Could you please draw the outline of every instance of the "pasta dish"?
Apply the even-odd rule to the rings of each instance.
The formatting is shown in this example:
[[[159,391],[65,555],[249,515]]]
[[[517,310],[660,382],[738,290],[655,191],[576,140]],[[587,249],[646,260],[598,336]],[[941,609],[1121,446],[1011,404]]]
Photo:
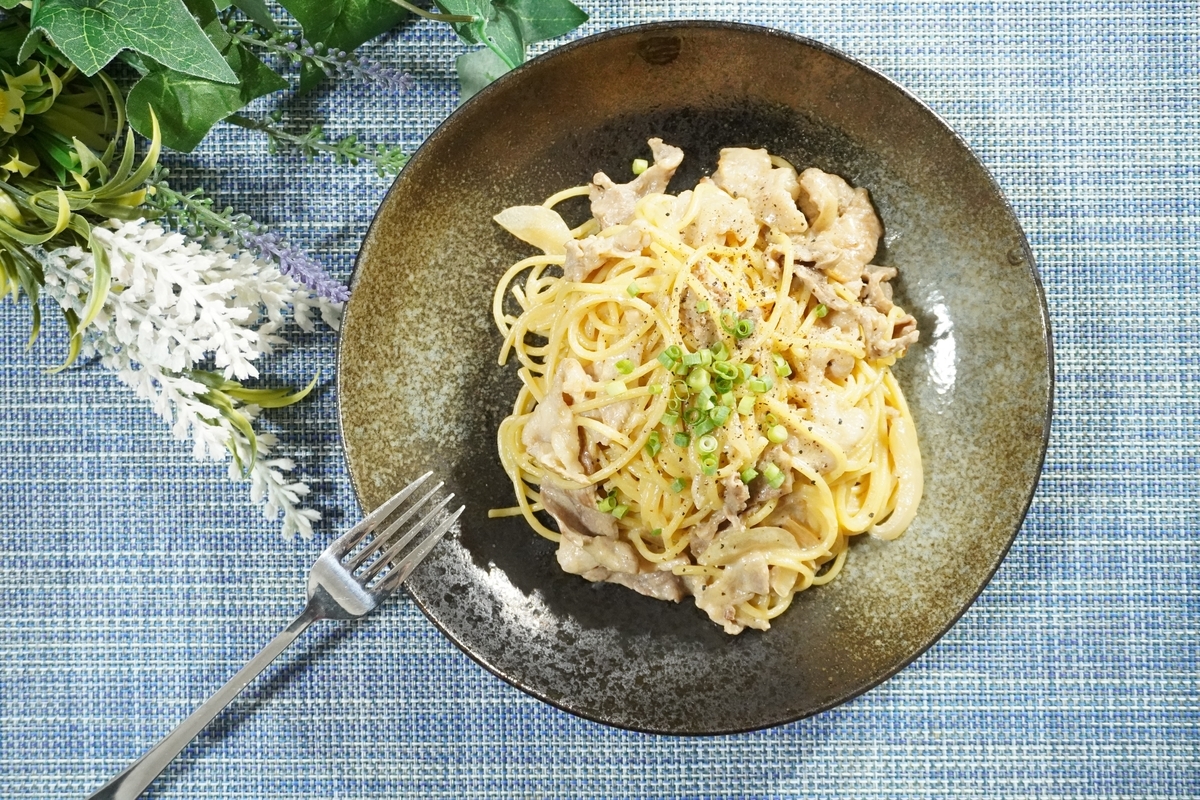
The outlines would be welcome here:
[[[517,504],[492,516],[523,515],[535,531],[557,543],[560,567],[591,581],[615,582],[651,597],[679,602],[686,596],[728,633],[767,628],[801,590],[833,580],[845,563],[850,538],[863,533],[890,540],[901,535],[915,516],[924,481],[913,419],[890,368],[918,338],[916,320],[891,300],[895,268],[871,264],[883,229],[865,190],[817,169],[797,170],[764,150],[722,149],[716,173],[674,196],[666,191],[683,151],[651,138],[652,161],[633,161],[634,180],[618,185],[601,171],[589,185],[566,189],[539,205],[508,208],[494,218],[504,229],[541,251],[509,267],[496,288],[492,313],[504,339],[499,363],[516,358],[522,387],[498,434],[499,457],[515,488]],[[554,207],[580,195],[589,197],[592,217],[573,230]]]

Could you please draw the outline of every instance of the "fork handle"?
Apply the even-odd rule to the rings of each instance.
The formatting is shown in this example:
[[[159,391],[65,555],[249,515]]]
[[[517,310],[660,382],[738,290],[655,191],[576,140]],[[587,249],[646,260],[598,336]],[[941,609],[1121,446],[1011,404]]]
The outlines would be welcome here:
[[[140,758],[86,799],[89,800],[135,800],[166,767],[207,725],[219,713],[258,675],[286,649],[321,615],[311,602],[284,630],[275,637],[249,662],[203,704]]]

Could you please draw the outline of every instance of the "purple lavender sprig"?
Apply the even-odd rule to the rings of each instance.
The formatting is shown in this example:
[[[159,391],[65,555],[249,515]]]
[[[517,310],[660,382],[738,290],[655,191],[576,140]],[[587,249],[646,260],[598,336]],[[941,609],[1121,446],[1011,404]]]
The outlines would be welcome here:
[[[328,275],[322,266],[297,246],[286,242],[273,232],[251,232],[247,230],[240,235],[240,244],[261,257],[275,260],[279,265],[280,271],[320,295],[337,302],[345,302],[349,297],[349,290],[345,285]]]
[[[322,43],[311,43],[298,34],[279,31],[268,35],[249,24],[241,23],[228,27],[230,35],[241,43],[259,48],[287,61],[317,68],[328,76],[340,78],[354,78],[379,83],[390,89],[403,93],[412,85],[412,77],[401,70],[385,66],[368,58],[342,50],[331,49]]]
[[[198,188],[186,193],[176,192],[166,181],[168,170],[159,168],[149,182],[148,205],[158,210],[170,225],[192,237],[219,236],[260,257],[277,262],[281,272],[319,295],[335,302],[345,302],[349,297],[349,288],[328,274],[322,265],[296,246],[289,244],[263,225],[240,213],[236,214],[228,207],[220,211],[215,210],[212,198],[205,196],[203,189]]]

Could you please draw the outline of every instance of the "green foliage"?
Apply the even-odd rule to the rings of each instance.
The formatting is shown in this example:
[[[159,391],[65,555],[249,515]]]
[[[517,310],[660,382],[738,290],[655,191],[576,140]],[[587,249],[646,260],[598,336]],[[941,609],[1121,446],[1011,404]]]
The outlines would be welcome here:
[[[240,10],[252,21],[260,27],[272,33],[277,28],[264,0],[234,0],[232,5]]]
[[[69,62],[86,76],[97,75],[116,56],[142,75],[128,97],[129,122],[140,134],[149,135],[156,116],[165,146],[185,152],[195,148],[214,125],[238,112],[254,99],[288,88],[288,82],[277,68],[294,64],[300,71],[300,91],[308,91],[328,75],[384,80],[396,86],[397,70],[376,66],[366,70],[352,53],[355,48],[399,24],[409,13],[450,23],[465,42],[485,45],[488,50],[464,55],[459,60],[464,98],[470,96],[496,77],[524,61],[529,44],[567,33],[588,18],[571,0],[437,0],[444,14],[432,13],[406,0],[278,0],[300,26],[300,32],[278,30],[266,0],[35,0],[29,12],[16,0],[0,0],[1,7],[16,9],[0,33],[0,47],[11,67],[39,54]],[[323,151],[349,161],[369,160],[389,172],[397,162],[388,147],[376,152],[342,140],[331,151],[322,137],[309,137],[308,155]],[[43,154],[48,165],[58,163],[57,173],[64,181],[69,170],[57,149]],[[76,126],[81,140],[95,149],[97,138]],[[251,49],[256,46],[270,55],[270,67]],[[234,16],[239,10],[249,22],[234,23]],[[271,140],[276,144],[288,138],[282,135]]]
[[[125,111],[120,91],[106,75],[83,76],[76,67],[39,48],[34,58],[21,62],[16,47],[28,29],[12,19],[0,24],[0,77],[5,87],[0,93],[0,295],[17,299],[23,293],[32,301],[31,342],[41,326],[37,300],[45,280],[35,248],[55,248],[76,245],[90,249],[91,222],[114,217],[127,219],[145,215],[146,184],[157,161],[160,144],[157,128],[151,124],[151,146],[138,166],[132,130],[126,131]],[[99,312],[110,286],[103,266],[99,261],[82,317],[67,316],[72,335],[68,363],[79,350],[78,332],[92,321]]]
[[[238,83],[226,84],[195,77],[157,65],[151,66],[148,73],[131,90],[127,101],[130,121],[137,132],[147,135],[152,126],[151,111],[161,121],[163,141],[167,147],[185,152],[194,149],[214,125],[240,109],[255,98],[287,88],[287,82],[232,36],[216,18],[214,13],[203,29],[219,47],[228,66],[237,75]]]
[[[304,38],[313,43],[322,43],[328,48],[351,51],[368,41],[398,25],[408,15],[405,9],[386,0],[280,0],[281,5],[294,16],[301,27]],[[301,91],[309,91],[324,77],[324,73],[313,65],[304,63],[301,70]]]
[[[173,149],[186,152],[195,148],[214,125],[245,106],[252,99],[285,88],[288,83],[243,48],[235,47],[228,54],[230,65],[242,80],[240,84],[221,84],[188,76],[167,69],[154,69],[132,89],[128,98],[130,122],[138,132],[146,136],[151,126],[151,108],[163,117],[163,144]]]
[[[231,115],[228,121],[239,126],[263,132],[267,135],[271,151],[275,153],[281,146],[298,148],[309,162],[321,155],[331,157],[335,163],[347,163],[355,165],[363,161],[372,164],[381,177],[397,175],[409,158],[399,147],[389,147],[381,143],[372,147],[359,141],[355,135],[351,134],[334,141],[328,140],[322,126],[314,126],[304,135],[293,134],[278,126],[278,115],[270,121],[253,119],[240,115]]]
[[[528,45],[567,33],[585,22],[588,15],[568,0],[437,0],[438,7],[450,14],[473,16],[473,22],[453,24],[456,33],[467,43],[486,45],[510,70],[524,62]]]
[[[487,47],[465,53],[456,58],[456,67],[461,89],[460,98],[465,100],[477,93],[488,84],[510,70],[509,66],[492,50]]]
[[[527,45],[533,43],[551,39],[564,35],[584,24],[588,19],[588,15],[568,0],[499,0],[499,4],[511,9],[519,21],[522,39]]]
[[[121,51],[131,50],[153,59],[167,68],[199,78],[232,84],[238,79],[182,0],[38,0],[33,6],[30,20],[31,38],[42,32],[76,66],[87,76],[95,75]]]
[[[222,374],[203,370],[185,370],[184,375],[208,388],[198,399],[215,409],[237,430],[245,436],[250,445],[250,456],[247,463],[243,463],[235,446],[230,442],[228,449],[246,477],[256,458],[258,446],[257,438],[250,418],[239,409],[242,404],[253,405],[263,408],[282,408],[303,400],[315,387],[319,377],[318,372],[306,387],[294,392],[289,387],[267,388],[247,388],[237,381],[226,379]]]

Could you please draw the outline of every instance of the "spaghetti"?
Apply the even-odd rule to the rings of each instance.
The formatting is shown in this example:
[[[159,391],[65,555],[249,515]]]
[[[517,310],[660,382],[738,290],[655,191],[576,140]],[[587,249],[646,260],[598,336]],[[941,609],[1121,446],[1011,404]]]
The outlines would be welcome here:
[[[636,179],[620,185],[598,172],[591,184],[559,192],[540,206],[517,206],[497,214],[497,223],[543,252],[510,266],[497,287],[492,311],[504,341],[499,363],[516,358],[522,387],[498,434],[499,456],[514,485],[518,506],[491,512],[496,516],[522,514],[535,531],[557,543],[561,568],[590,580],[617,582],[649,596],[676,601],[688,596],[728,633],[767,628],[800,591],[832,580],[844,566],[849,539],[864,532],[886,539],[898,538],[913,520],[922,490],[921,458],[911,415],[890,367],[918,337],[915,320],[891,301],[892,268],[870,265],[882,230],[865,190],[813,168],[801,172],[763,150],[725,149],[714,176],[675,196],[665,192],[683,152],[652,138],[653,164],[635,162]],[[554,209],[563,199],[590,197],[592,218],[573,230]],[[557,531],[543,523],[538,511],[555,519]]]

